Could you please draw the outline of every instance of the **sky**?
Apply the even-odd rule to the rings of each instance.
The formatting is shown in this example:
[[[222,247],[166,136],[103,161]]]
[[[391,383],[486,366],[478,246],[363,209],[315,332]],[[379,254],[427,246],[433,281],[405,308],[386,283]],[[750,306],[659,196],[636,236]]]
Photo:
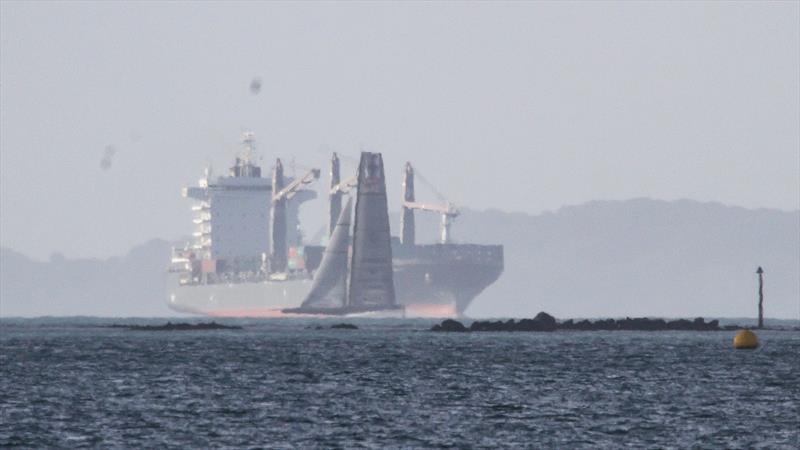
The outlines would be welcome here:
[[[34,2],[0,1],[0,244],[43,260],[56,251],[70,257],[109,257],[155,237],[175,239],[192,233],[190,202],[180,197],[180,187],[195,184],[206,164],[223,173],[236,153],[242,131],[253,130],[265,167],[280,157],[298,171],[325,166],[331,150],[353,157],[361,150],[382,151],[389,175],[390,209],[398,209],[402,166],[408,160],[451,201],[474,210],[497,209],[535,214],[593,200],[647,197],[669,200],[685,198],[747,207],[792,210],[800,207],[800,2],[626,2],[398,3]],[[310,234],[324,222],[324,203],[307,209],[302,217]],[[249,87],[256,76],[263,84],[256,96]]]

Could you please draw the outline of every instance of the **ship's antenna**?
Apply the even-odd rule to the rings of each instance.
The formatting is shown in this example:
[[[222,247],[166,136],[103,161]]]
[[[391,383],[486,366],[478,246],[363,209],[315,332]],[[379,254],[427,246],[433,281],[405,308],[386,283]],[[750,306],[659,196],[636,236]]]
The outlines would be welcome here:
[[[244,149],[241,155],[242,162],[246,164],[250,163],[251,159],[255,152],[255,144],[254,133],[251,131],[245,131],[242,135],[242,142]]]

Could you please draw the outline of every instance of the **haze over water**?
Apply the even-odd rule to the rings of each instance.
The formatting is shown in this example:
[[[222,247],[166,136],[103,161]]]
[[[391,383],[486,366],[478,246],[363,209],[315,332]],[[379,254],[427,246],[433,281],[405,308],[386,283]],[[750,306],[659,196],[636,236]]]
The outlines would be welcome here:
[[[428,332],[429,321],[358,320],[359,330],[314,330],[306,327],[335,323],[293,320],[240,321],[245,330],[173,333],[128,331],[95,327],[112,320],[82,319],[3,320],[0,342],[0,445],[87,447],[317,447],[538,447],[543,448],[654,447],[797,448],[800,374],[797,367],[800,336],[795,332],[761,332],[763,347],[754,351],[734,351],[730,343],[734,332],[581,332],[444,334]]]
[[[0,12],[0,447],[51,448],[336,448],[340,447],[565,448],[800,448],[800,335],[797,331],[800,291],[800,2],[746,2],[29,2],[2,0]],[[465,211],[453,231],[460,242],[505,245],[505,273],[466,311],[471,317],[531,316],[542,309],[562,318],[607,316],[732,317],[755,314],[755,268],[765,266],[767,317],[790,318],[795,331],[759,331],[762,346],[753,352],[732,350],[733,332],[590,332],[442,334],[429,332],[429,320],[358,320],[359,330],[316,330],[334,321],[234,320],[243,331],[137,332],[101,327],[115,322],[163,324],[167,320],[75,318],[166,315],[164,283],[170,248],[193,232],[191,208],[179,189],[195,185],[207,165],[219,176],[229,167],[245,129],[256,133],[258,162],[267,173],[279,156],[291,175],[324,165],[334,150],[347,162],[361,150],[380,152],[386,157],[390,212],[400,208],[400,169],[407,160],[435,186],[420,189],[416,201],[432,201],[436,190]],[[320,200],[300,213],[304,231],[311,237],[326,224],[326,180],[318,182]],[[418,216],[419,237],[434,232],[438,216]]]

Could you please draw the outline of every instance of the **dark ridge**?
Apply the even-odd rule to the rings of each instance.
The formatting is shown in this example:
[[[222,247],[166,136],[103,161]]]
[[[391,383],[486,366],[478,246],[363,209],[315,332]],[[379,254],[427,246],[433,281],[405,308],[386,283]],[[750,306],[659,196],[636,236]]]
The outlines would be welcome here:
[[[355,330],[359,328],[355,325],[346,323],[338,323],[340,324],[335,324],[329,327],[329,329],[340,329],[341,329]],[[318,326],[313,327],[313,329],[317,330],[321,330],[328,329],[328,328],[325,327],[321,325],[316,325]],[[308,329],[312,329],[309,325]]]
[[[164,325],[128,325],[114,324],[109,326],[109,328],[119,328],[136,331],[185,331],[208,330],[238,330],[243,328],[240,326],[233,326],[220,324],[213,322],[192,324],[188,323],[176,323],[168,322]]]
[[[592,321],[587,320],[575,321],[571,319],[559,323],[554,317],[541,311],[534,319],[524,319],[517,321],[510,319],[506,321],[475,321],[467,328],[459,322],[448,318],[440,324],[434,325],[431,330],[436,331],[460,332],[467,331],[542,331],[569,330],[592,331],[606,330],[659,331],[677,330],[696,331],[721,331],[718,320],[706,321],[700,317],[693,320],[681,319],[669,321],[662,319],[641,318],[607,319]],[[724,329],[731,329],[729,326]]]

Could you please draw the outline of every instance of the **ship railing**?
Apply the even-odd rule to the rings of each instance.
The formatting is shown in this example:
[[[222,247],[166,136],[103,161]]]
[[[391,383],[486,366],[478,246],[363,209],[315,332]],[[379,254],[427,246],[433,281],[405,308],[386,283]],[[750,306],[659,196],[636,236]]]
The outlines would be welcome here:
[[[190,268],[190,271],[175,270],[182,275],[179,280],[179,284],[184,286],[203,285],[231,284],[250,283],[257,283],[269,281],[274,282],[282,282],[300,280],[311,280],[310,274],[305,271],[291,271],[286,273],[279,277],[274,277],[275,274],[268,274],[261,271],[249,271],[233,272],[211,273],[205,274],[205,278],[196,277],[192,277]]]
[[[400,246],[393,248],[393,253],[395,257],[416,259],[421,258],[426,258],[442,260],[463,260],[468,259],[483,262],[489,262],[502,261],[503,257],[503,245],[455,244],[430,244],[428,245],[419,245],[406,247]]]

